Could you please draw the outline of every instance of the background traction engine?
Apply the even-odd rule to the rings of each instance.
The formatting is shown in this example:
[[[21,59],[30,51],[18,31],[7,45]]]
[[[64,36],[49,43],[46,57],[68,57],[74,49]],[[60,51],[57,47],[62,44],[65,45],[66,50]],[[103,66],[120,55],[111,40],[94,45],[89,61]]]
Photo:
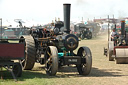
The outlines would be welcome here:
[[[128,48],[128,34],[125,29],[125,21],[121,21],[121,34],[116,42],[117,44],[114,45],[115,42],[110,40],[112,39],[109,38],[108,47],[108,51],[109,61],[113,61],[115,59],[117,64],[123,64],[128,63],[128,52],[127,54]],[[104,54],[107,55],[107,49],[104,49]]]

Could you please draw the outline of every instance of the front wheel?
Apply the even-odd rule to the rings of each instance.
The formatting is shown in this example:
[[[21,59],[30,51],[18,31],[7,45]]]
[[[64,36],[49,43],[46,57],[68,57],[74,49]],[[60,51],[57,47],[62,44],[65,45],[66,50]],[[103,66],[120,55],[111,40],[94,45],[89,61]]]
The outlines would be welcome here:
[[[45,53],[45,57],[44,55],[45,59],[45,69],[47,74],[51,76],[57,75],[56,74],[58,70],[58,52],[57,48],[53,46],[49,46],[46,50]]]
[[[88,75],[90,73],[92,65],[92,57],[90,49],[87,47],[80,47],[77,53],[77,55],[81,57],[83,60],[84,58],[84,63],[83,61],[80,65],[76,65],[78,71],[80,75]]]
[[[109,61],[114,61],[114,58],[112,57],[113,51],[111,50],[109,50],[108,57],[109,57]]]

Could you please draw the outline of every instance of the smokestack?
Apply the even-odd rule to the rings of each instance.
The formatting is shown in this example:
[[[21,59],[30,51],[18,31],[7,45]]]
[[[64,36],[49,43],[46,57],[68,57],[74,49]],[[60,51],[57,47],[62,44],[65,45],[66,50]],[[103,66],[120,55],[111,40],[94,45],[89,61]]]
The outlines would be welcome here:
[[[70,32],[70,8],[71,4],[63,4],[64,12],[64,27],[66,31],[65,32],[69,34]]]
[[[125,20],[122,20],[121,23],[121,35],[125,35]]]

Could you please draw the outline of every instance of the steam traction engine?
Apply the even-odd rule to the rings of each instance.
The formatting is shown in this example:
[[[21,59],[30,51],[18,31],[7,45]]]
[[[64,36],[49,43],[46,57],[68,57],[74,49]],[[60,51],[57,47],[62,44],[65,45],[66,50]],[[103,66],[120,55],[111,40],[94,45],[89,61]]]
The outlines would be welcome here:
[[[50,75],[56,75],[57,72],[59,67],[61,66],[68,65],[72,65],[72,64],[76,65],[76,66],[78,70],[79,74],[84,75],[88,75],[90,73],[92,65],[92,57],[90,49],[87,47],[80,47],[78,50],[77,54],[76,55],[73,51],[78,47],[79,42],[78,37],[77,38],[74,34],[70,34],[70,4],[64,4],[64,30],[63,27],[63,22],[60,21],[55,24],[55,28],[54,28],[52,33],[50,32],[49,31],[50,35],[48,35],[48,33],[45,34],[49,36],[47,36],[44,38],[42,38],[38,37],[34,38],[36,51],[36,55],[35,60],[40,63],[43,64],[45,64],[45,69],[47,74]],[[31,69],[28,64],[24,65],[24,68],[28,70],[32,69],[32,68],[34,65],[35,64],[31,64]],[[29,58],[24,62],[26,63],[31,62],[29,63],[34,63],[35,62],[28,59],[31,58],[31,59],[33,58],[28,56]],[[39,34],[40,31],[36,33]],[[41,55],[44,54],[44,56]],[[53,35],[50,34],[52,34],[53,32]]]
[[[121,36],[120,34],[118,40],[116,36],[115,39],[117,40],[111,41],[111,39],[109,36],[108,48],[108,52],[107,51],[107,49],[104,49],[104,54],[107,55],[107,52],[108,54],[109,60],[109,61],[113,61],[115,59],[117,64],[121,64],[128,63],[128,52],[127,54],[128,48],[128,34],[125,27],[125,21],[123,21],[125,20],[121,21]]]
[[[82,39],[87,38],[87,39],[91,39],[92,37],[92,33],[89,28],[87,28],[85,24],[81,23],[77,23],[79,24],[74,25],[74,29],[75,35]]]

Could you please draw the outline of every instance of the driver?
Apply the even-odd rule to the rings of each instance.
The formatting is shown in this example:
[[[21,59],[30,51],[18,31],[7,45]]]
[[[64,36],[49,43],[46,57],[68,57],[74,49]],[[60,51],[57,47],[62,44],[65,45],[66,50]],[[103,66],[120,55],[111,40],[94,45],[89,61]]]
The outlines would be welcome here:
[[[114,27],[110,35],[111,37],[111,41],[114,41],[114,45],[118,44],[117,43],[117,38],[119,38],[119,34],[117,33],[115,28]]]

